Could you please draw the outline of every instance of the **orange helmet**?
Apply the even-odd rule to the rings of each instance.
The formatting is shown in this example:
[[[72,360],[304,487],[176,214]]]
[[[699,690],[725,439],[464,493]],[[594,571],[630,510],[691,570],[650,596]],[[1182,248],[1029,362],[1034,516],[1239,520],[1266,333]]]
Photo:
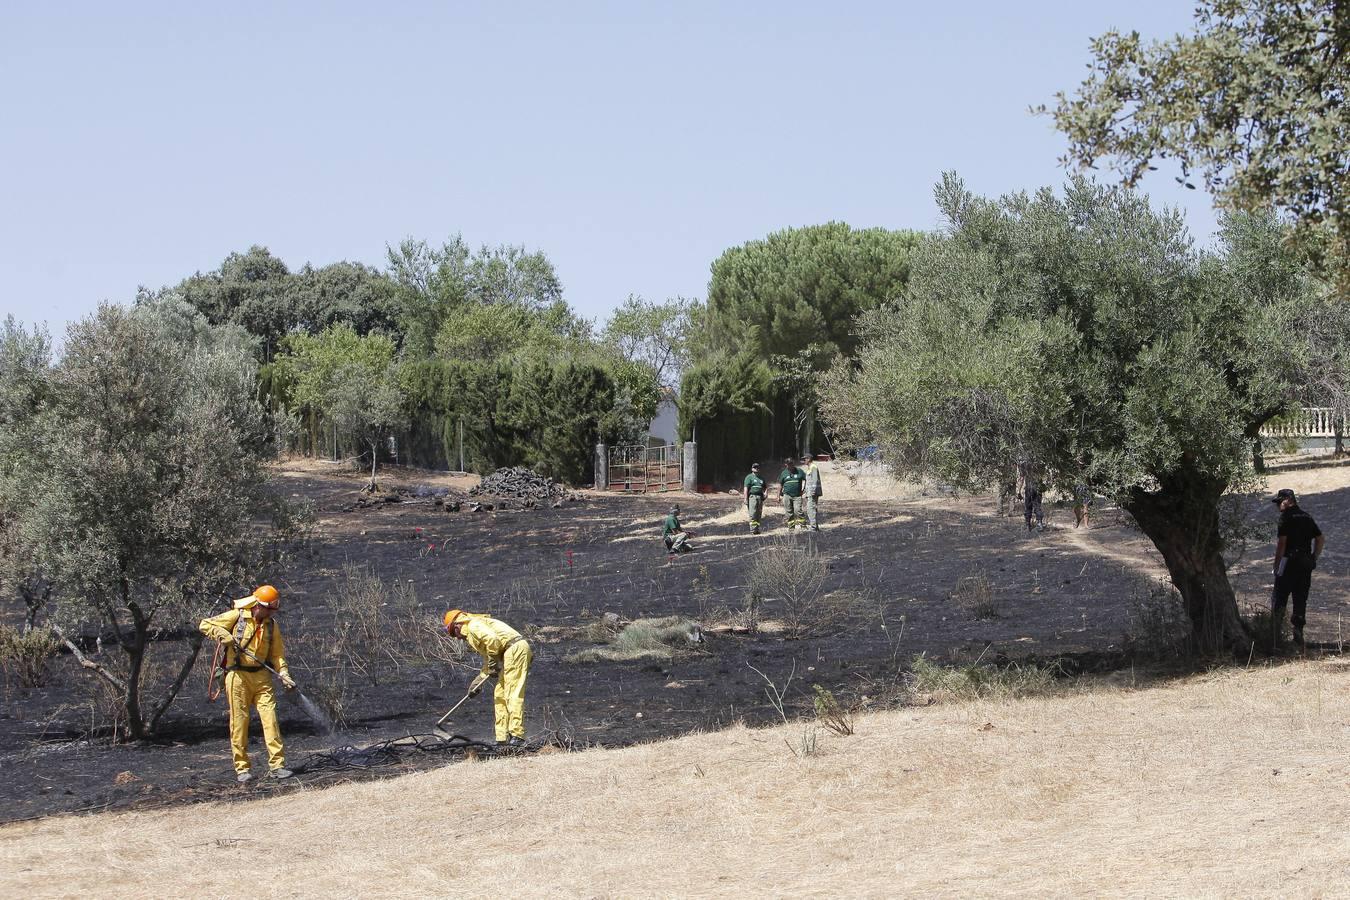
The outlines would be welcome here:
[[[444,614],[443,621],[444,625],[447,630],[452,626],[456,619],[466,614],[462,610],[456,609],[451,609]]]
[[[262,585],[255,589],[252,595],[258,602],[261,605],[267,608],[275,610],[279,607],[278,593],[275,587],[268,585]]]

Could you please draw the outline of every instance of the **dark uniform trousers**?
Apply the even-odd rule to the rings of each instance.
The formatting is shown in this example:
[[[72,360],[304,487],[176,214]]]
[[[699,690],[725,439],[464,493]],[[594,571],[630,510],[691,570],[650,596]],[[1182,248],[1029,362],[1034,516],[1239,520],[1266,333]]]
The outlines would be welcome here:
[[[1293,611],[1290,623],[1296,628],[1302,628],[1305,623],[1307,601],[1309,596],[1314,562],[1312,554],[1305,551],[1297,551],[1285,557],[1283,573],[1277,576],[1275,583],[1274,602],[1274,612],[1277,620],[1283,616],[1284,609],[1292,594],[1293,600]]]

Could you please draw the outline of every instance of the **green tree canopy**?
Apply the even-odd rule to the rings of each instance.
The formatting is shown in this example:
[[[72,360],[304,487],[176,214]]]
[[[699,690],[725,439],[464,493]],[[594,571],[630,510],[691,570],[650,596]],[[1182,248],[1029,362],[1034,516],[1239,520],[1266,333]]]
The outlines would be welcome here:
[[[692,335],[704,308],[697,301],[679,297],[660,302],[649,301],[631,294],[624,303],[612,313],[601,335],[601,341],[619,355],[633,363],[649,367],[662,387],[675,387],[689,363],[692,350]]]
[[[1306,378],[1307,343],[1297,324],[1310,295],[1307,280],[1283,248],[1281,229],[1271,220],[1236,214],[1225,219],[1221,253],[1196,253],[1177,213],[1156,213],[1136,194],[1074,179],[1061,197],[1049,190],[992,201],[972,196],[954,176],[946,176],[936,195],[948,228],[925,243],[915,258],[909,297],[867,317],[857,366],[838,365],[824,384],[823,412],[848,445],[878,444],[899,472],[937,476],[965,487],[993,483],[1011,460],[1042,467],[1052,482],[1069,488],[1081,480],[1116,498],[1159,548],[1191,615],[1197,640],[1208,650],[1246,641],[1226,572],[1218,506],[1226,493],[1253,484],[1250,447],[1261,425],[1293,402]]]
[[[1350,115],[1345,107],[1350,80],[1350,9],[1340,0],[1199,0],[1195,33],[1147,43],[1137,32],[1109,31],[1092,41],[1091,73],[1072,96],[1060,93],[1052,112],[1057,126],[1070,140],[1069,160],[1088,165],[1107,158],[1121,171],[1127,184],[1134,186],[1155,159],[1177,159],[1186,178],[1200,178],[1229,207],[1252,211],[1274,209],[1289,216],[1303,247],[1350,292],[1350,182],[1347,178],[1347,149],[1350,145]]]
[[[413,356],[426,356],[437,350],[438,341],[456,339],[440,337],[452,314],[480,306],[501,306],[542,317],[545,324],[567,309],[562,297],[562,285],[551,263],[543,252],[528,252],[521,246],[482,247],[474,253],[459,235],[437,247],[410,238],[388,249],[388,274],[397,286],[400,325],[406,347]],[[491,312],[483,316],[498,333],[502,327],[501,316]]]
[[[341,322],[316,335],[297,333],[287,339],[285,353],[276,360],[277,378],[288,385],[294,403],[319,412],[349,438],[359,442],[371,455],[371,489],[375,487],[378,461],[383,441],[393,430],[407,424],[397,371],[395,342],[389,336],[379,333],[360,335],[348,324]]]
[[[218,270],[204,274],[198,272],[183,281],[172,290],[204,316],[210,325],[238,324],[261,340],[265,360],[270,358],[284,336],[295,326],[297,319],[290,294],[291,275],[284,263],[263,247],[255,245],[244,253],[230,253]]]
[[[377,331],[398,334],[398,313],[396,284],[382,272],[363,264],[343,261],[315,268],[307,264],[290,279],[290,306],[295,316],[293,327],[314,335],[336,324],[347,323],[357,333],[362,335]]]
[[[307,265],[294,274],[264,247],[252,246],[247,252],[230,254],[217,271],[193,275],[172,288],[156,293],[142,292],[142,300],[169,294],[177,295],[202,314],[210,325],[235,324],[258,338],[263,362],[269,362],[287,335],[297,331],[316,334],[336,323],[347,323],[360,335],[379,329],[394,334],[399,320],[398,288],[389,277],[375,269],[358,263],[340,262],[317,268]]]
[[[859,314],[901,294],[908,276],[910,255],[919,242],[919,233],[876,228],[855,230],[842,222],[787,229],[729,250],[713,263],[704,326],[699,345],[706,352],[738,352],[749,347],[766,363],[773,355],[794,356],[809,348],[818,367],[823,367],[838,351],[851,355],[856,345],[852,323]]]
[[[25,606],[25,627],[32,627],[51,593],[52,582],[44,577],[32,541],[25,540],[20,528],[31,505],[28,469],[35,463],[34,450],[40,439],[41,416],[52,400],[53,388],[51,380],[52,346],[50,337],[43,328],[28,329],[9,315],[0,328],[0,596],[7,600],[17,595],[23,599]]]

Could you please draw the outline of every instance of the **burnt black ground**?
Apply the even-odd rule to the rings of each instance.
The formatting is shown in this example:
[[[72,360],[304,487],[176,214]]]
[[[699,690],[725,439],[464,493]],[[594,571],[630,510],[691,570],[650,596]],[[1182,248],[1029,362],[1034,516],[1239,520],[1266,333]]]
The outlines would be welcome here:
[[[424,500],[343,513],[359,481],[316,473],[311,469],[284,473],[286,490],[315,502],[320,518],[314,552],[279,580],[293,672],[303,685],[306,637],[327,626],[319,602],[348,561],[368,565],[382,578],[412,581],[429,617],[451,606],[492,613],[514,624],[543,626],[528,689],[527,726],[537,736],[547,726],[567,731],[579,745],[621,745],[733,724],[776,721],[756,668],[781,686],[795,672],[788,697],[796,711],[809,710],[811,684],[821,684],[850,702],[883,704],[909,660],[921,652],[944,662],[1069,658],[1090,668],[1117,664],[1132,604],[1164,574],[1155,550],[1118,512],[1100,511],[1089,532],[1075,531],[1069,509],[1048,507],[1049,530],[1028,535],[1019,519],[996,518],[989,498],[823,502],[825,528],[816,536],[784,534],[782,514],[773,502],[766,535],[749,536],[736,495],[681,496],[683,519],[696,533],[697,552],[670,559],[659,539],[659,523],[670,497],[590,496],[559,509],[449,513]],[[434,754],[407,754],[403,764],[366,774],[339,773],[237,787],[229,761],[225,707],[204,700],[205,658],[172,712],[162,744],[112,746],[84,735],[107,720],[91,700],[87,677],[64,655],[46,688],[5,686],[0,714],[0,821],[67,812],[257,796],[355,777],[378,777],[445,762]],[[713,621],[717,608],[743,605],[747,558],[766,542],[812,542],[832,563],[827,589],[856,591],[877,608],[843,630],[799,640],[714,632],[704,649],[661,662],[565,664],[564,655],[590,645],[578,637],[548,638],[610,611],[630,618],[678,614]],[[282,723],[292,764],[316,750],[425,732],[459,697],[472,672],[424,668],[360,689],[351,728],[338,737],[317,735],[294,702],[282,701]],[[1309,639],[1336,642],[1347,603],[1344,557],[1333,542],[1316,581]],[[999,617],[977,620],[949,599],[959,577],[983,574],[993,586]],[[1233,576],[1242,601],[1266,602],[1266,546],[1258,543]],[[485,740],[492,737],[489,691],[454,718],[452,730]],[[1338,489],[1309,500],[1325,530],[1350,507],[1350,492]],[[255,770],[265,765],[254,722]],[[163,647],[166,667],[181,650]]]

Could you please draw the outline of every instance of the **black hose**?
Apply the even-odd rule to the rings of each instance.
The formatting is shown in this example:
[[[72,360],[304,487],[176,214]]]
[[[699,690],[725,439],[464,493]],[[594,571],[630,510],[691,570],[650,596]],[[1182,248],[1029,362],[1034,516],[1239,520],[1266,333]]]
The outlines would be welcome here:
[[[460,735],[453,735],[448,739],[432,734],[409,734],[404,737],[382,741],[363,746],[347,745],[313,753],[291,769],[295,774],[325,772],[364,770],[398,763],[403,753],[410,751],[445,754],[461,758],[472,752],[479,755],[495,755],[498,750],[496,746]],[[513,748],[512,753],[520,752]]]

